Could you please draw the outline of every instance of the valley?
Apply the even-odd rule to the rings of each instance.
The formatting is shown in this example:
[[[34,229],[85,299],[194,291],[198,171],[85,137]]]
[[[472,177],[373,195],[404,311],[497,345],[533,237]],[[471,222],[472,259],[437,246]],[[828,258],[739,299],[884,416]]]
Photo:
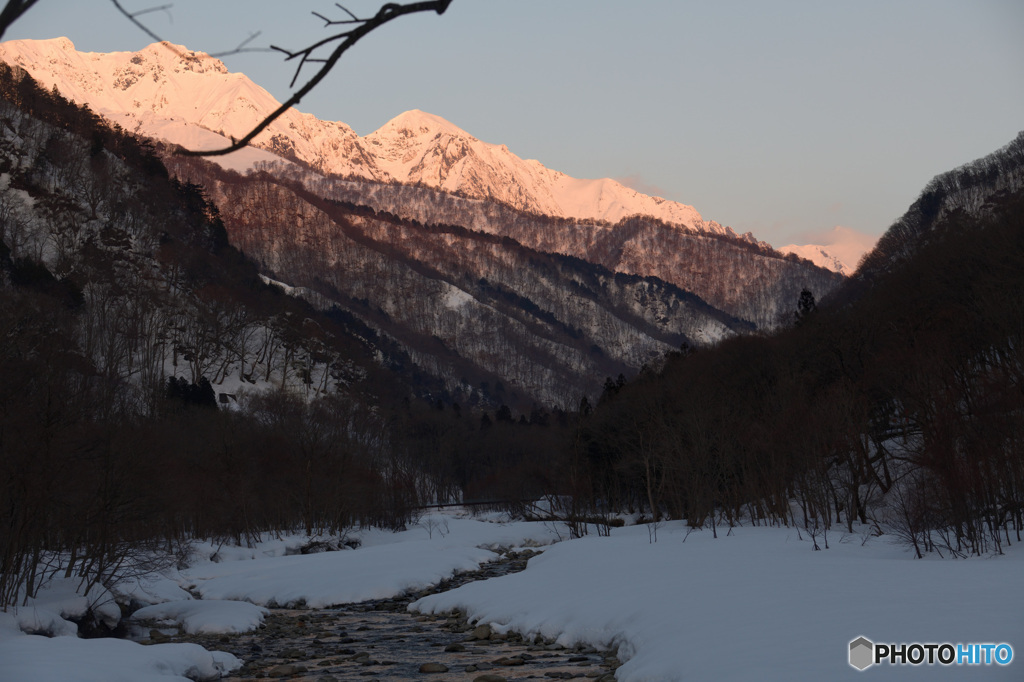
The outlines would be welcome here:
[[[576,178],[477,137],[442,117],[411,108],[368,134],[290,108],[241,152],[207,159],[184,151],[230,143],[279,106],[267,90],[209,54],[162,41],[132,52],[80,52],[68,38],[0,42],[0,604],[0,679],[150,682],[267,679],[550,679],[643,680],[853,678],[869,665],[880,679],[901,679],[907,668],[854,651],[909,642],[989,647],[996,659],[949,662],[968,679],[1017,679],[1022,632],[1018,616],[1024,496],[1024,135],[930,180],[872,248],[856,230],[836,226],[817,244],[794,243],[782,248],[704,217],[694,206],[639,191],[613,178]]]

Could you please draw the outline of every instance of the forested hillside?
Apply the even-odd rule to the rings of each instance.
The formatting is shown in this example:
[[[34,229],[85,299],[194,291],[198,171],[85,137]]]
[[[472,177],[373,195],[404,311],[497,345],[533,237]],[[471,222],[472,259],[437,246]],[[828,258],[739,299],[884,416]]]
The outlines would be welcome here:
[[[508,404],[528,409],[534,401],[550,406],[572,407],[584,396],[597,397],[604,376],[633,375],[645,364],[659,364],[666,353],[753,329],[685,291],[656,278],[617,273],[583,260],[529,248],[508,237],[443,223],[427,224],[379,209],[326,198],[296,182],[288,182],[266,173],[245,178],[204,163],[171,156],[167,161],[178,176],[203,185],[220,207],[231,242],[258,262],[264,272],[291,285],[323,307],[336,305],[402,346],[419,368],[444,382],[450,400],[466,405]],[[482,384],[506,387],[500,391],[480,390]]]
[[[443,384],[386,336],[336,306],[322,310],[266,281],[256,264],[230,243],[220,213],[198,185],[173,180],[152,147],[53,93],[40,90],[26,74],[0,66],[0,370],[0,527],[5,529],[0,564],[0,603],[11,604],[57,574],[80,577],[88,585],[106,585],[160,568],[159,561],[173,561],[175,548],[201,538],[248,542],[278,530],[337,531],[357,525],[403,527],[421,505],[483,496],[508,500],[532,499],[559,487],[558,443],[574,422],[573,414],[538,404],[513,409],[497,401],[510,392],[497,376],[474,387],[486,411],[455,403]],[[592,290],[579,300],[625,301],[622,291],[638,292],[649,286],[692,306],[694,298],[658,282],[597,272],[566,259],[535,254],[543,267],[575,273]],[[505,290],[497,276],[494,283],[470,282],[488,301],[537,325],[548,325],[573,344],[578,332],[561,326],[538,306]],[[407,233],[413,246],[422,226],[318,200],[309,215],[340,211],[344,222]],[[453,228],[436,229],[479,249],[526,253],[519,245]],[[382,249],[370,232],[358,243],[370,254]],[[625,320],[657,329],[623,304]],[[310,201],[281,186],[282,198],[299,203]],[[271,197],[278,183],[262,180]],[[395,299],[415,310],[415,299]]]
[[[466,405],[569,408],[585,396],[595,399],[605,376],[632,376],[682,346],[708,345],[737,332],[773,329],[788,322],[802,289],[824,297],[844,278],[700,216],[694,207],[637,192],[612,179],[578,179],[516,156],[506,146],[486,143],[438,116],[412,109],[362,138],[344,123],[324,121],[291,109],[254,140],[255,147],[213,161],[246,173],[258,167],[261,178],[247,180],[181,157],[172,149],[160,153],[177,179],[203,187],[222,216],[232,244],[254,258],[265,274],[318,307],[359,323],[407,358],[401,368],[424,379],[417,391]],[[247,129],[279,106],[270,93],[210,55],[167,44],[154,44],[134,53],[83,53],[65,39],[11,41],[0,46],[2,57],[53,89],[137,134],[195,147]],[[231,374],[223,362],[220,378]]]
[[[673,358],[663,370],[607,392],[594,414],[585,420],[567,456],[574,462],[573,492],[593,509],[636,506],[652,514],[686,518],[693,526],[752,522],[806,527],[819,542],[834,525],[850,531],[855,520],[897,530],[919,555],[929,550],[956,556],[989,552],[1020,540],[1024,522],[1024,221],[1024,194],[1019,183],[1019,140],[984,160],[937,178],[866,260],[867,271],[829,304],[805,313],[796,327],[771,336],[732,338],[712,349]],[[973,200],[949,187],[968,188]]]
[[[935,177],[926,187],[908,211],[899,219],[865,258],[856,281],[869,281],[910,258],[924,245],[931,241],[933,232],[940,226],[943,218],[957,211],[976,217],[983,217],[990,214],[994,199],[1003,194],[1016,192],[1024,186],[1024,131],[1010,143],[998,151],[958,168]],[[846,289],[856,290],[858,286],[852,285]]]
[[[406,358],[353,320],[325,314],[261,281],[256,266],[229,244],[221,219],[198,187],[173,181],[151,148],[53,93],[42,91],[24,74],[0,65],[0,412],[0,525],[5,531],[0,557],[0,603],[12,603],[19,589],[29,596],[48,575],[39,562],[99,584],[140,568],[128,560],[156,541],[171,543],[192,537],[235,536],[284,527],[337,528],[356,523],[401,524],[419,495],[430,495],[417,468],[397,461],[408,454],[387,430],[388,414],[378,408],[412,397],[412,386],[428,387],[429,377],[413,377]]]
[[[748,234],[740,236],[716,223],[700,220],[691,226],[666,223],[651,216],[635,215],[614,222],[558,218],[515,209],[498,201],[480,199],[419,185],[374,182],[321,176],[296,165],[275,164],[264,167],[270,175],[304,186],[314,195],[387,213],[424,224],[453,225],[513,239],[521,245],[543,252],[572,256],[620,273],[659,278],[699,297],[712,306],[759,329],[771,329],[788,322],[800,292],[804,287],[817,293],[819,298],[833,290],[845,278],[794,256],[785,256]],[[710,329],[698,342],[717,340]]]

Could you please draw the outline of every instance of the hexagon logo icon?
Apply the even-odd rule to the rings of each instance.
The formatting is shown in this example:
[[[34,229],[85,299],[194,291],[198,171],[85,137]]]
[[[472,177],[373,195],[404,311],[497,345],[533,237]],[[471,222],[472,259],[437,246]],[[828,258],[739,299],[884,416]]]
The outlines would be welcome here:
[[[849,664],[860,671],[864,670],[873,664],[873,643],[869,640],[862,636],[849,643]]]

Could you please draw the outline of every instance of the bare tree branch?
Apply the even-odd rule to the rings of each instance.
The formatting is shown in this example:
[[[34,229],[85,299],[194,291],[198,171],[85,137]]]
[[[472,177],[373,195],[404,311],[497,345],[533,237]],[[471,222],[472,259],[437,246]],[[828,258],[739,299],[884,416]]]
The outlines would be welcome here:
[[[37,0],[8,0],[2,11],[0,11],[0,36],[1,38],[8,28],[12,24],[37,2]]]
[[[170,17],[170,11],[174,4],[165,4],[131,12],[124,8],[118,0],[110,0],[116,9],[151,38],[181,58],[189,58],[184,53],[178,50],[171,44],[163,39],[144,24],[138,20],[138,16],[158,11],[166,11]],[[251,34],[234,49],[215,53],[209,53],[209,56],[218,58],[245,52],[270,52],[270,48],[248,48],[247,45],[262,33],[258,31]]]
[[[261,35],[262,31],[257,31],[251,34],[236,47],[234,49],[227,51],[215,53],[210,53],[210,57],[217,57],[217,58],[245,52],[268,52],[273,51],[269,48],[260,48],[256,47],[250,48],[245,46],[247,45]]]
[[[291,83],[293,87],[306,63],[321,65],[314,75],[285,102],[265,118],[243,137],[237,140],[232,137],[232,145],[219,149],[202,151],[196,150],[181,150],[181,154],[191,156],[211,156],[224,155],[245,147],[261,132],[290,108],[300,103],[301,99],[320,83],[333,68],[344,53],[363,37],[383,25],[401,16],[428,11],[433,11],[440,15],[446,11],[452,0],[423,0],[418,2],[384,4],[373,17],[361,19],[341,4],[335,3],[349,18],[334,21],[316,12],[312,14],[325,22],[325,27],[339,25],[354,27],[328,37],[300,50],[291,51],[275,46],[268,48],[251,48],[245,47],[259,36],[259,32],[254,33],[240,43],[234,50],[218,53],[210,56],[225,56],[242,52],[275,50],[286,54],[286,60],[300,58]],[[132,12],[128,11],[119,0],[110,0],[116,9],[148,36],[182,58],[188,57],[147,27],[138,17],[157,11],[169,11],[173,4],[164,4]],[[38,0],[8,0],[0,12],[0,38],[10,25],[36,4]],[[325,58],[315,57],[313,52],[331,43],[340,41],[331,54]]]
[[[443,15],[452,0],[430,0],[405,4],[390,3],[383,5],[374,17],[367,19],[355,19],[351,22],[347,20],[339,23],[359,23],[355,28],[320,41],[311,46],[295,52],[291,52],[277,47],[272,48],[288,55],[287,59],[301,57],[296,72],[296,78],[303,65],[310,63],[322,63],[321,67],[301,88],[243,137],[234,141],[231,145],[220,149],[200,151],[194,150],[182,150],[181,154],[189,156],[211,156],[224,155],[244,148],[261,132],[290,108],[298,104],[304,96],[319,84],[335,65],[344,53],[363,37],[386,23],[401,16],[418,12],[433,11]],[[311,58],[312,52],[319,47],[337,40],[341,40],[330,56],[323,60]],[[344,11],[353,16],[348,10],[340,6]]]
[[[244,148],[260,133],[291,107],[297,105],[305,95],[315,88],[332,69],[344,53],[363,37],[386,23],[401,16],[420,12],[433,11],[440,15],[446,11],[452,0],[425,0],[406,4],[392,3],[384,4],[373,17],[361,19],[341,4],[335,5],[350,18],[333,20],[317,12],[311,13],[324,22],[325,27],[341,25],[354,27],[330,36],[294,52],[271,44],[270,48],[249,48],[245,47],[260,34],[252,34],[233,50],[210,55],[219,57],[242,52],[261,51],[277,51],[286,55],[286,61],[298,58],[298,65],[289,87],[294,86],[306,64],[321,64],[316,73],[286,101],[237,141],[232,137],[232,144],[224,148],[212,150],[180,150],[180,154],[188,156],[211,156],[224,155]],[[154,40],[163,44],[173,51],[178,52],[136,18],[148,12],[168,9],[172,5],[164,5],[134,12],[127,11],[118,0],[111,0],[115,7],[128,19]],[[340,41],[329,56],[324,58],[314,56],[315,51],[325,46]],[[28,4],[37,1],[29,0]]]
[[[111,0],[114,6],[129,20],[156,42],[164,43],[163,39],[150,30],[147,26],[137,19],[137,16],[162,9],[168,9],[172,5],[165,5],[161,7],[148,8],[134,13],[127,11],[118,0]]]
[[[174,6],[171,4],[164,4],[166,5],[157,6],[141,10],[134,12],[132,16],[136,17],[145,14],[158,11],[167,11],[170,17],[169,9]]]
[[[350,11],[339,3],[335,3],[337,7],[344,11],[350,16],[352,20],[358,20],[356,16]],[[439,13],[443,13],[443,10],[440,10]]]

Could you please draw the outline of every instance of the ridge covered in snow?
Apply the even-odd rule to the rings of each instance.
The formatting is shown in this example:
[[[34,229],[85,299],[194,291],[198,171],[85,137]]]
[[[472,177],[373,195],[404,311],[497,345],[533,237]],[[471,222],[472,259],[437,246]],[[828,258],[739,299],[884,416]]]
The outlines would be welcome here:
[[[630,215],[648,215],[673,224],[721,234],[733,234],[728,228],[702,218],[694,207],[643,194],[611,179],[578,179],[548,168],[537,161],[520,159],[504,145],[485,143],[440,117],[417,110],[404,112],[363,138],[342,122],[328,122],[290,108],[255,139],[256,146],[221,163],[240,169],[267,158],[266,153],[305,161],[320,172],[377,180],[424,185],[477,198],[498,200],[522,210],[550,216],[616,222]],[[0,59],[25,69],[47,90],[55,86],[62,95],[88,107],[131,131],[185,145],[221,146],[230,136],[241,137],[279,104],[272,95],[241,73],[231,73],[219,59],[169,43],[155,43],[137,52],[79,53],[67,37],[48,40],[17,40],[0,44]]]
[[[867,252],[872,249],[877,241],[877,237],[865,234],[843,226],[836,226],[831,230],[818,236],[823,243],[800,245],[792,244],[780,247],[777,250],[786,254],[791,253],[808,260],[819,266],[850,277],[855,272],[860,261]]]
[[[830,252],[829,247],[815,244],[801,245],[791,244],[778,248],[780,252],[787,254],[791,253],[812,262],[816,265],[849,276],[854,271],[855,266],[851,267],[834,254]]]

